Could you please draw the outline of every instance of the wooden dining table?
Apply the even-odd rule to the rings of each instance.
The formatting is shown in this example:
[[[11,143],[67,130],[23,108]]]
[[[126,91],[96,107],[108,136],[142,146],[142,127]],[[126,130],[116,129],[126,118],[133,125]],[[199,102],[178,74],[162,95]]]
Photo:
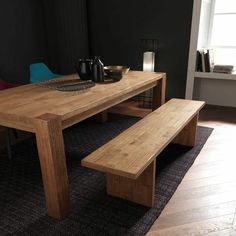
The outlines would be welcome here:
[[[147,90],[153,89],[153,109],[155,109],[165,102],[166,73],[133,71],[129,71],[119,82],[109,83],[98,83],[93,87],[81,92],[63,92],[51,89],[35,84],[30,84],[1,91],[0,94],[0,126],[8,127],[31,132],[36,134],[37,146],[39,157],[47,207],[49,216],[58,219],[65,218],[70,212],[69,186],[68,179],[63,136],[62,130],[98,113],[104,122],[107,109]],[[77,81],[80,78],[75,74],[58,78],[65,80],[73,80]]]

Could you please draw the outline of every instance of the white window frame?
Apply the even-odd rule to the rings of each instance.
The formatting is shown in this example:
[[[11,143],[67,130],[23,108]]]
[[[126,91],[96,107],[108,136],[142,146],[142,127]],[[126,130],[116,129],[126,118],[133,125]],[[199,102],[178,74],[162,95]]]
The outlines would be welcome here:
[[[214,16],[215,4],[215,0],[211,0],[211,9],[209,15],[210,15],[209,22],[209,26],[207,40],[207,42],[208,48],[211,43],[212,36],[213,26]]]
[[[213,79],[228,80],[232,81],[233,79],[236,83],[236,76],[234,73],[233,75],[229,74],[206,73],[202,72],[196,72],[195,70],[196,58],[196,53],[197,49],[201,46],[199,42],[200,30],[200,25],[201,11],[203,3],[204,0],[193,0],[193,10],[191,28],[191,33],[189,50],[187,78],[186,84],[185,97],[187,99],[193,99],[194,83],[195,78],[208,78]],[[207,29],[208,29],[208,35],[206,35],[207,38],[211,34],[212,30],[213,18],[212,19],[215,6],[213,5],[213,1],[215,5],[215,1],[216,0],[211,0],[210,4],[212,4],[211,7],[211,13],[207,20],[210,25]],[[206,48],[209,45],[205,45]],[[209,40],[206,44],[210,42]]]
[[[215,6],[216,0],[211,0],[211,8],[209,22],[209,28],[207,38],[207,44],[208,48],[229,49],[236,49],[236,46],[232,46],[216,45],[211,45],[212,35],[214,19],[214,15],[230,15],[235,14],[236,16],[236,12],[223,13],[219,13],[215,14]]]

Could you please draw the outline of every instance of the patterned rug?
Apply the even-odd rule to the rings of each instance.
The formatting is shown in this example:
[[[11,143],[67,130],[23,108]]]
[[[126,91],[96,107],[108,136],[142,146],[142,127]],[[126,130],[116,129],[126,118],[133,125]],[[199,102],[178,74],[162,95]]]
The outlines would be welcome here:
[[[138,121],[138,118],[123,116],[110,116],[108,122],[101,124],[96,123],[91,120],[85,121],[64,131],[65,145],[70,186],[70,197],[73,210],[69,217],[61,221],[55,220],[47,216],[47,213],[39,163],[35,141],[35,137],[27,140],[13,147],[13,160],[11,161],[3,157],[0,158],[0,235],[63,235],[86,235],[90,236],[97,235],[145,235],[159,215],[175,191],[177,187],[199,153],[212,131],[212,129],[204,127],[198,127],[197,139],[197,143],[195,147],[191,149],[178,145],[169,145],[158,158],[157,164],[156,191],[155,205],[152,209],[133,203],[123,200],[111,197],[106,195],[106,191],[105,174],[85,168],[80,165],[81,159]]]

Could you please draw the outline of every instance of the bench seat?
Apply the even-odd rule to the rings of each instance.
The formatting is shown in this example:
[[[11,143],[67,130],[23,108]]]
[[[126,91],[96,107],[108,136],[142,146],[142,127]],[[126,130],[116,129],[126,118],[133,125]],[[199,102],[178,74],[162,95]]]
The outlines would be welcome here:
[[[106,144],[101,147],[91,154],[82,160],[82,166],[105,172],[107,173],[107,190],[108,194],[130,200],[148,206],[153,206],[154,200],[155,172],[155,159],[170,142],[176,143],[189,146],[194,146],[196,133],[196,129],[199,112],[206,102],[178,99],[172,99],[148,115]]]

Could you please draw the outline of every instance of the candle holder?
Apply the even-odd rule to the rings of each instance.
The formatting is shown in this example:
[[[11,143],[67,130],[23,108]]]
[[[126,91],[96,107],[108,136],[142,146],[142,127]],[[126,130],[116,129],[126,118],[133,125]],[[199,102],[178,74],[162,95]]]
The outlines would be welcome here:
[[[142,67],[143,71],[150,72],[154,72],[156,68],[156,59],[158,48],[158,40],[156,39],[141,39],[141,46],[140,53],[141,57],[140,61],[142,62]],[[143,108],[151,108],[152,106],[152,98],[153,96],[152,89],[143,93],[138,96],[139,106]]]

